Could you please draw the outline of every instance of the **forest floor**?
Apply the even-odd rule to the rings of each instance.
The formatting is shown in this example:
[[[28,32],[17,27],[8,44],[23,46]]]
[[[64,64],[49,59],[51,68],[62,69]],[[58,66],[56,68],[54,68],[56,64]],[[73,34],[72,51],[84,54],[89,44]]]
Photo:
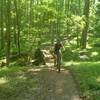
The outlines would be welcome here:
[[[46,63],[46,65],[35,67],[31,66],[27,67],[23,67],[19,68],[17,67],[5,68],[1,70],[0,69],[1,74],[0,75],[0,100],[81,100],[79,96],[79,92],[76,85],[74,80],[69,70],[64,69],[62,68],[60,73],[58,73],[54,67],[52,62],[48,62],[50,63]]]

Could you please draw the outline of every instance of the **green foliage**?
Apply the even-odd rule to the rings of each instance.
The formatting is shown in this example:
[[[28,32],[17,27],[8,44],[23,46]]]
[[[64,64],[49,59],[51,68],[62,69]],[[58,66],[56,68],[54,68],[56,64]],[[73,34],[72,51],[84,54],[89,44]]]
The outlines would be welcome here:
[[[94,3],[94,1],[90,0],[90,7],[89,24],[88,35],[87,33],[88,40],[86,41],[91,48],[87,48],[85,54],[83,54],[89,58],[90,59],[80,59],[80,47],[80,43],[82,36],[82,32],[84,28],[86,19],[83,15],[84,5],[86,0],[32,0],[12,0],[10,3],[10,0],[0,0],[0,59],[4,59],[6,55],[6,50],[10,51],[10,55],[8,54],[9,58],[13,53],[14,52],[18,54],[18,51],[20,54],[26,52],[28,52],[27,56],[21,56],[14,59],[12,60],[16,61],[14,66],[21,66],[26,65],[26,64],[28,60],[28,56],[32,55],[37,47],[38,47],[38,41],[42,41],[39,45],[44,47],[45,49],[45,45],[50,45],[51,49],[51,43],[53,46],[53,44],[57,38],[61,38],[62,41],[64,41],[66,46],[65,51],[63,51],[63,57],[64,61],[99,61],[100,59],[100,3]],[[30,89],[32,84],[33,85],[35,78],[34,80],[30,79],[28,84],[27,79],[21,78],[23,79],[17,79],[24,75],[21,74],[27,72],[28,69],[26,67],[24,68],[17,67],[5,68],[5,67],[0,69],[0,77],[2,81],[4,79],[5,84],[4,82],[0,87],[0,99],[6,100],[11,100],[10,97],[18,95],[19,92],[23,90],[24,92],[26,87],[28,85]],[[92,93],[90,92],[100,90],[100,86],[96,79],[100,76],[99,63],[96,64],[92,63],[80,63],[82,64],[76,66],[72,66],[72,70],[73,69],[78,80],[80,80],[80,84],[82,88],[82,90],[87,96],[87,94],[91,95]],[[40,56],[39,52],[35,52],[35,57],[37,60]],[[19,74],[21,70],[22,72],[23,73]],[[8,44],[9,48],[7,49]],[[12,66],[14,65],[11,62]],[[9,34],[9,38],[7,37]],[[21,52],[21,53],[20,52],[19,51],[19,48]],[[24,95],[22,92],[22,96]],[[14,75],[15,79],[13,77]],[[9,7],[9,12],[8,10]],[[22,70],[25,69],[24,71]],[[11,89],[12,91],[9,90]]]
[[[89,48],[85,50],[85,53],[84,50],[82,51],[82,50],[77,49],[75,47],[73,48],[73,46],[72,47],[66,47],[65,51],[63,52],[63,59],[64,61],[99,61],[100,60],[100,47],[93,47],[93,48]],[[84,54],[81,54],[81,52],[84,52]],[[97,45],[98,46],[98,45]],[[83,57],[82,56],[83,56]],[[81,58],[82,57],[82,58]]]
[[[10,9],[11,16],[10,21],[11,21],[10,25],[11,31],[11,47],[10,45],[11,52],[18,52],[18,31],[20,31],[19,39],[20,45],[20,51],[24,52],[31,51],[36,47],[38,39],[39,39],[44,43],[50,41],[53,43],[55,38],[59,37],[65,40],[66,40],[72,44],[76,45],[78,47],[80,46],[80,42],[81,34],[85,24],[85,21],[84,16],[82,16],[84,4],[84,1],[82,0],[71,0],[66,1],[62,0],[38,0],[33,0],[25,1],[27,0],[22,0],[18,1],[16,0],[11,2]],[[99,27],[99,4],[94,4],[91,0],[90,13],[90,22],[89,33],[88,37],[90,40],[92,34],[93,38],[94,36],[95,35],[99,35],[100,28]],[[1,34],[0,39],[2,45],[2,41],[5,40],[6,31],[6,29],[7,31],[5,18],[7,17],[6,14],[7,12],[5,11],[6,7],[7,9],[5,1],[1,1],[0,6],[1,10],[0,15],[4,14],[3,15],[4,19],[2,21],[2,17],[1,15],[0,17],[1,18],[0,22],[0,26],[1,32],[3,29],[3,37]],[[6,41],[4,41],[4,46],[3,51],[6,49]],[[7,53],[3,52],[3,54],[4,55]],[[2,52],[0,51],[1,52],[0,55],[2,56],[1,54]],[[91,44],[91,42],[88,43]]]
[[[32,73],[34,72],[28,71],[34,68],[30,67],[21,67],[17,66],[14,64],[13,63],[11,67],[10,65],[10,68],[5,67],[5,68],[0,69],[0,99],[3,100],[20,100],[20,99],[22,100],[23,98],[25,99],[27,95],[29,100],[31,98],[30,94],[35,95],[35,88],[36,88],[39,86],[37,85],[38,81],[38,75],[36,76]]]
[[[73,56],[73,53],[71,49],[70,48],[66,48],[64,52],[63,53],[63,58],[65,61],[69,61],[72,60]]]
[[[99,100],[100,98],[100,62],[79,62],[75,63],[73,62],[69,67],[72,71],[76,79],[80,85],[81,90],[83,93],[83,95],[85,95],[91,99],[88,100]],[[66,64],[67,66],[67,63]]]

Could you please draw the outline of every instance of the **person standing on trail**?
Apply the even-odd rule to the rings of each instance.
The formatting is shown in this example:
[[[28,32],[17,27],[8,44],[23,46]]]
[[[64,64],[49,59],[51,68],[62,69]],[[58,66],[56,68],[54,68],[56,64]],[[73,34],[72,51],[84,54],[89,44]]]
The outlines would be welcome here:
[[[61,52],[61,48],[63,48],[63,45],[60,40],[57,40],[57,41],[54,46],[54,66],[55,66],[59,67],[61,63],[61,54],[62,56]]]

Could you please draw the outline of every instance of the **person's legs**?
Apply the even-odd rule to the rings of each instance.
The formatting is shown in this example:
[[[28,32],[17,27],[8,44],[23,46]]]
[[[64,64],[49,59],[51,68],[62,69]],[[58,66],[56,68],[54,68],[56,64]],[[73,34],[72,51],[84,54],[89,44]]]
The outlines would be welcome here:
[[[61,61],[61,53],[59,52],[57,56],[57,68],[60,73]]]
[[[54,54],[54,66],[58,65],[57,64],[57,56],[58,55]]]

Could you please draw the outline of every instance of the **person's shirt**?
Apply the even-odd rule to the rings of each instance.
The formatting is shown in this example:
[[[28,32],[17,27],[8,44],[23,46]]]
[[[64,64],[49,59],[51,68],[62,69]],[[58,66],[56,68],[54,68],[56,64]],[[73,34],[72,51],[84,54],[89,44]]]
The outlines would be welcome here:
[[[60,43],[56,43],[54,49],[55,52],[59,52],[62,46],[62,44]]]

